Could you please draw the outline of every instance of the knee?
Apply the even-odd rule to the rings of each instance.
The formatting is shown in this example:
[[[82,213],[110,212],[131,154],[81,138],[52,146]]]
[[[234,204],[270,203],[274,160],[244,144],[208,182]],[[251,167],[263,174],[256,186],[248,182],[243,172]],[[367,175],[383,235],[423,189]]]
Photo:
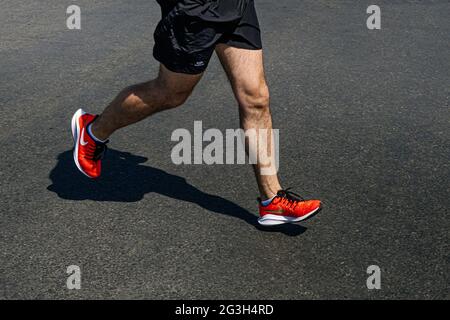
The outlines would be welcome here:
[[[270,95],[269,90],[267,85],[264,81],[263,83],[257,85],[251,86],[239,92],[238,95],[241,111],[248,114],[257,114],[267,112],[269,111],[270,99]]]

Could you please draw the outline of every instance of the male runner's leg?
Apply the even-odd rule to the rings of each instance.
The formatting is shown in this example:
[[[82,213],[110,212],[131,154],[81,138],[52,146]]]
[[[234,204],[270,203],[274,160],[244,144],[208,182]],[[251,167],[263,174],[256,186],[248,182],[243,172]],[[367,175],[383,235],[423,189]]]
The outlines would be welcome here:
[[[262,173],[264,165],[259,161],[269,154],[271,163],[274,166],[275,156],[272,150],[272,119],[269,104],[269,90],[265,79],[263,63],[263,55],[262,50],[252,50],[233,47],[225,44],[217,44],[216,52],[227,74],[239,106],[240,121],[242,129],[256,131],[257,142],[250,146],[249,139],[246,140],[247,149],[258,160],[254,168],[260,194],[259,205],[260,216],[259,223],[267,226],[293,222],[298,222],[309,218],[319,211],[321,204],[319,200],[306,200],[291,192],[281,188],[276,171],[269,175]],[[268,133],[267,139],[262,139],[259,133],[260,129],[265,129],[262,134]]]
[[[177,107],[183,104],[190,95],[194,88],[201,78],[202,74],[192,75],[172,72],[161,64],[158,77],[148,82],[131,86],[125,89],[117,96],[92,125],[92,133],[98,138],[102,140],[108,139],[111,134],[118,129],[135,123],[157,112]]]
[[[259,137],[259,129],[265,129],[269,135],[272,129],[272,120],[269,105],[269,90],[265,78],[263,66],[263,55],[262,50],[250,50],[232,47],[225,44],[218,44],[216,47],[216,52],[227,74],[239,106],[240,123],[242,128],[245,131],[252,129],[256,130],[256,137]],[[268,199],[276,195],[281,188],[276,172],[271,175],[262,175],[260,171],[264,168],[259,161],[254,167],[261,198]],[[257,148],[251,152],[257,152],[258,159],[262,158],[271,151],[271,139],[267,139],[268,148]],[[275,159],[271,159],[272,165]]]

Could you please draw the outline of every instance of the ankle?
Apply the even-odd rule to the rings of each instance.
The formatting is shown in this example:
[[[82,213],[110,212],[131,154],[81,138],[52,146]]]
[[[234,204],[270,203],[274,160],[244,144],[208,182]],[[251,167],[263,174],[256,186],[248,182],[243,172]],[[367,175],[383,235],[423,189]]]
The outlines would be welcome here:
[[[278,193],[270,190],[267,191],[263,192],[260,193],[260,198],[264,201],[269,199],[273,199],[277,194]]]
[[[105,141],[109,138],[110,134],[105,132],[106,131],[102,130],[99,119],[101,118],[97,118],[95,121],[90,124],[90,132],[96,139],[101,141]]]
[[[282,189],[280,183],[279,185],[278,180],[273,180],[275,181],[267,181],[270,183],[264,183],[260,184],[259,188],[260,190],[260,196],[262,200],[265,200],[270,199],[276,196],[278,192],[278,191]]]

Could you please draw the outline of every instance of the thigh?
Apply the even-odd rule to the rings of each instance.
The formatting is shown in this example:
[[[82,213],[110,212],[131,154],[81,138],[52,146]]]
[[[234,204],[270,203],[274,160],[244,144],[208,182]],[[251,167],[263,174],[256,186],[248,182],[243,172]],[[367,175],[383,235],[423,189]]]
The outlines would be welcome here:
[[[245,96],[257,94],[263,90],[267,90],[264,71],[263,60],[263,54],[262,50],[252,50],[233,47],[225,44],[218,44],[216,47],[216,52],[229,79],[235,95],[239,103],[242,103]]]
[[[173,72],[161,64],[157,80],[158,80],[158,83],[167,94],[172,95],[182,94],[185,95],[189,95],[195,87],[202,77],[202,74],[189,74]]]

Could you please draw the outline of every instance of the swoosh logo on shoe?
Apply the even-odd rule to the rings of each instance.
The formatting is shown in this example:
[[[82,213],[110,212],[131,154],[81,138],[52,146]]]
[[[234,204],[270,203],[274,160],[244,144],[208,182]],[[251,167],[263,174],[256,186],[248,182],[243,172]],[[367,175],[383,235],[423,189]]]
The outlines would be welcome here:
[[[85,131],[85,129],[83,128],[80,140],[80,144],[83,146],[86,146],[88,143],[88,141],[85,141],[84,137]]]

